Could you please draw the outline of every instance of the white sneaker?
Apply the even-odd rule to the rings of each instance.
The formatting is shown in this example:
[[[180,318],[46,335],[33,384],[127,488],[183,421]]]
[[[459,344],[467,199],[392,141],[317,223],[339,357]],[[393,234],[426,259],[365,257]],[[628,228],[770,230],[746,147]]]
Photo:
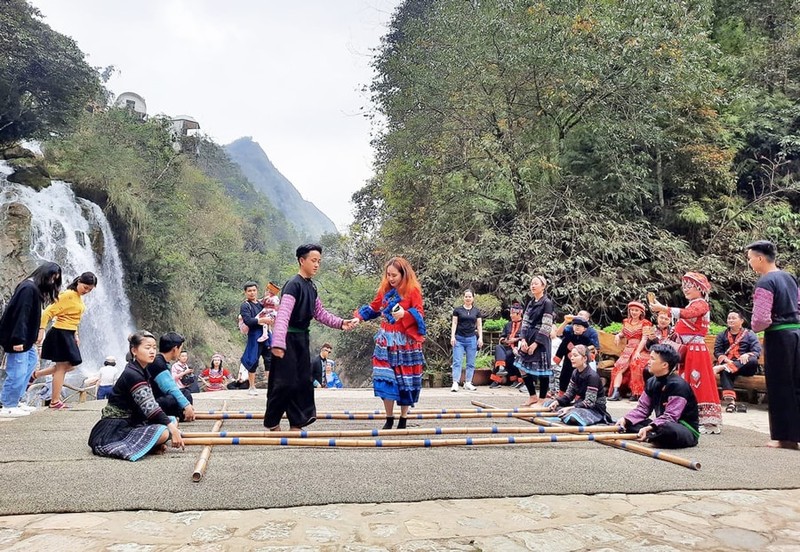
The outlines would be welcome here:
[[[467,382],[464,384],[464,388],[467,390],[472,391],[476,391],[477,389],[471,382]]]
[[[13,407],[15,408],[4,408],[0,409],[0,417],[11,418],[15,418],[22,417],[30,415],[30,412],[28,412],[19,408]]]
[[[452,384],[451,391],[454,392],[458,392],[459,388],[459,386],[457,382],[455,382]]]
[[[17,408],[27,412],[34,412],[38,409],[36,407],[23,402],[20,402]]]
[[[258,394],[258,392],[256,388],[254,387],[250,387],[248,391],[248,395],[253,396],[257,396]]]

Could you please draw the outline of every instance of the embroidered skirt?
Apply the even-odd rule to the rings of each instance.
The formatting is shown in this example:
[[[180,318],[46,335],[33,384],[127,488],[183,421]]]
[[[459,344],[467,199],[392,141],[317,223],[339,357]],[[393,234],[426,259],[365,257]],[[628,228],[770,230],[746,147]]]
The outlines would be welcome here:
[[[681,369],[683,378],[688,382],[694,393],[698,403],[699,425],[722,425],[722,413],[718,390],[709,352],[703,339],[701,338],[688,343],[684,343],[681,353],[682,359]]]
[[[527,374],[536,377],[540,377],[544,376],[549,377],[552,375],[552,369],[550,363],[550,357],[548,348],[539,344],[533,354],[519,354],[516,358],[514,364],[520,371],[523,375]]]
[[[129,419],[121,418],[103,418],[96,423],[91,432],[88,443],[95,455],[117,458],[132,461],[136,461],[152,450],[159,438],[168,427],[160,424],[140,425],[132,425]]]
[[[412,406],[419,400],[424,362],[422,343],[411,338],[400,332],[388,331],[381,329],[375,335],[375,346],[373,356],[373,381],[374,395],[382,399],[395,401],[402,406]]]

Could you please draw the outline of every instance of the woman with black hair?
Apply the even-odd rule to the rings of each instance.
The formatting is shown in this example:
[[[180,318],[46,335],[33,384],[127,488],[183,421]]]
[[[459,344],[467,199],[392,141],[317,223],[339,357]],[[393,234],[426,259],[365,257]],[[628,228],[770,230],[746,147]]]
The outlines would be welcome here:
[[[0,395],[1,406],[0,417],[20,417],[30,414],[30,408],[20,403],[28,381],[38,362],[38,356],[34,344],[42,343],[38,332],[42,306],[57,300],[62,277],[60,265],[48,261],[37,268],[17,286],[0,320],[0,342],[6,354],[6,377]]]
[[[51,409],[63,409],[68,407],[60,400],[65,374],[83,362],[79,348],[78,327],[86,307],[81,298],[92,291],[97,284],[97,277],[91,272],[85,272],[73,280],[64,292],[60,293],[56,302],[46,308],[41,317],[39,339],[44,339],[42,349],[42,358],[55,362],[54,366],[34,373],[35,378],[51,374],[53,375],[52,388]],[[55,322],[45,338],[44,333],[49,322],[55,318]]]
[[[166,415],[155,398],[145,368],[155,360],[157,348],[155,337],[148,331],[138,331],[129,337],[129,348],[132,358],[114,385],[107,404],[102,410],[101,418],[92,429],[89,438],[88,444],[95,455],[135,461],[152,452],[159,453],[166,451],[166,443],[171,440],[172,447],[183,448],[183,441],[175,419]]]

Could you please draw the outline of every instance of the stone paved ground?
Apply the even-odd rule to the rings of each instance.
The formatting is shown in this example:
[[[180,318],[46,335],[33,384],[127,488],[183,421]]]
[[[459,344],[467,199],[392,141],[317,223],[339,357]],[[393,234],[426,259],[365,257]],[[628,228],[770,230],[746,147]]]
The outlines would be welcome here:
[[[184,551],[287,550],[330,551],[419,551],[463,550],[568,552],[581,550],[667,552],[685,550],[738,550],[781,551],[800,550],[800,490],[769,491],[698,491],[640,495],[573,495],[477,500],[443,500],[418,503],[354,504],[262,510],[165,513],[152,511],[11,516],[0,518],[0,548],[9,551],[89,551],[142,552],[176,550]]]
[[[691,491],[653,494],[539,495],[526,497],[428,501],[413,503],[345,504],[277,509],[169,513],[153,511],[21,515],[0,517],[0,549],[14,551],[46,550],[50,552],[83,550],[88,551],[142,552],[174,550],[189,551],[287,550],[354,551],[411,551],[464,550],[569,552],[582,550],[669,552],[679,550],[737,550],[800,551],[800,489],[784,490]],[[768,433],[765,409],[753,408],[746,414],[726,415],[725,424]],[[614,416],[626,411],[631,405],[616,404]],[[744,466],[757,477],[758,466]]]

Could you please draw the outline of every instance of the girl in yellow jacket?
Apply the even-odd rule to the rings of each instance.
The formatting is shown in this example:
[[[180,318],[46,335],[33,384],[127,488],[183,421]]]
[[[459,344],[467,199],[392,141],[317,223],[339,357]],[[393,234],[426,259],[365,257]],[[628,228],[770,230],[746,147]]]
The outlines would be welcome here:
[[[44,310],[41,319],[39,341],[44,337],[41,357],[56,364],[43,370],[34,372],[34,378],[53,374],[51,409],[63,409],[68,407],[61,401],[61,393],[66,373],[82,362],[79,346],[78,328],[85,309],[82,297],[92,291],[97,284],[97,278],[93,272],[85,272],[73,280],[66,290],[58,295],[58,299]],[[55,319],[52,327],[44,338],[45,330],[49,322]]]

